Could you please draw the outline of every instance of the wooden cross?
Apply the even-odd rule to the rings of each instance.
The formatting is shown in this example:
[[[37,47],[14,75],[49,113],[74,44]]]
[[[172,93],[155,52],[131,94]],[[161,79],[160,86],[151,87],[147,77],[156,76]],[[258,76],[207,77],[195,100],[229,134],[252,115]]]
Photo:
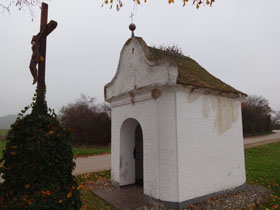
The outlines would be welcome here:
[[[33,36],[31,43],[32,45],[32,51],[33,51],[31,59],[29,68],[33,77],[33,83],[34,85],[37,81],[37,102],[41,103],[45,103],[45,94],[46,90],[45,79],[45,73],[46,53],[46,49],[47,37],[57,26],[57,22],[52,20],[48,23],[47,24],[48,14],[48,4],[44,3],[42,3],[41,10],[41,16],[40,31],[37,35]],[[37,68],[37,63],[38,65],[38,71]]]

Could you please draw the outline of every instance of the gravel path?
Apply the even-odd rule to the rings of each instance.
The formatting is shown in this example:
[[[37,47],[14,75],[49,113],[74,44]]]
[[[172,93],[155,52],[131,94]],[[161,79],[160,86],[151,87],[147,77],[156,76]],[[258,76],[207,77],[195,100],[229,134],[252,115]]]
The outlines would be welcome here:
[[[271,191],[262,186],[258,185],[246,185],[245,189],[239,192],[232,194],[228,194],[211,198],[203,202],[190,205],[187,209],[186,207],[185,210],[230,210],[241,209],[247,207],[252,207],[259,204],[264,202],[268,199],[270,192]],[[170,209],[161,207],[153,206],[145,206],[143,207],[137,208],[137,210],[172,210]]]

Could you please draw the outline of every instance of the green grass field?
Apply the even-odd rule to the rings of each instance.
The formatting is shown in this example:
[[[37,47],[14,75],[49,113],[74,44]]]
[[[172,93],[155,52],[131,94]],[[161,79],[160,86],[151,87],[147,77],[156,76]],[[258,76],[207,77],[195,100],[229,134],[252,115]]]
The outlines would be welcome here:
[[[110,153],[110,147],[73,147],[74,156],[81,156],[96,155]]]
[[[4,136],[8,133],[9,129],[0,129],[0,136]]]
[[[91,190],[94,190],[89,187],[90,185],[98,180],[110,180],[110,170],[106,170],[108,171],[105,171],[80,175],[76,177],[80,189],[82,201],[82,205],[83,205],[82,209],[93,210],[100,210],[98,209],[107,210],[116,210],[116,209],[106,202],[93,194]]]
[[[73,147],[73,150],[74,156],[78,157],[81,156],[98,155],[110,153],[110,147],[78,147]],[[0,141],[0,159],[1,159],[3,154],[2,154],[5,147],[6,143],[2,141]]]
[[[280,143],[279,142],[275,143],[269,144],[263,146],[246,149],[245,152],[246,167],[247,181],[248,184],[259,184],[264,186],[272,190],[272,194],[270,196],[270,200],[266,203],[255,208],[253,208],[258,210],[261,209],[267,210],[274,209],[280,209]]]

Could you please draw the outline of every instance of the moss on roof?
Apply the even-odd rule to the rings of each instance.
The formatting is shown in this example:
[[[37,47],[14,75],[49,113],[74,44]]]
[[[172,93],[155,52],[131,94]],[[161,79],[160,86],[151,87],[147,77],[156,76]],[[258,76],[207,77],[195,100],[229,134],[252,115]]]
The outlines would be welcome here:
[[[164,51],[162,50],[147,46],[145,42],[142,38],[136,37],[144,52],[148,60],[152,61],[157,62],[161,60],[167,60],[174,64],[178,67],[178,71],[177,84],[179,84],[187,86],[191,86],[199,88],[204,88],[223,92],[224,93],[238,94],[247,95],[239,91],[217,78],[212,75],[202,67],[194,60],[189,57]]]

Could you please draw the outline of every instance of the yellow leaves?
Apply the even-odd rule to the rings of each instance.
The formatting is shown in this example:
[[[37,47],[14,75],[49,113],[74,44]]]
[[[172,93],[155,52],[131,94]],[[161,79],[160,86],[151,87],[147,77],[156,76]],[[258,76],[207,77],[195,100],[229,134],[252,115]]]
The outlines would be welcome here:
[[[87,209],[87,205],[83,205],[82,208],[83,210]]]
[[[44,135],[46,136],[53,135],[54,133],[54,131],[49,131],[49,132]]]
[[[50,196],[51,194],[52,193],[48,190],[44,190],[46,191],[41,191],[42,195],[45,196]]]
[[[110,5],[110,9],[112,9],[113,6],[119,11],[123,5],[122,0],[104,0],[104,1],[101,6],[102,7],[103,7],[105,3],[105,5]],[[215,0],[193,0],[192,3],[194,5],[196,5],[197,10],[200,6],[200,4],[204,4],[208,6],[212,6],[213,2],[215,2]],[[148,1],[146,0],[134,0],[132,1],[138,4],[136,5],[139,5],[144,2],[145,3]],[[187,2],[189,2],[189,0],[182,0],[183,2],[183,7],[186,6]],[[168,0],[168,3],[171,4],[175,3],[175,0]]]
[[[185,6],[188,1],[189,0],[183,0],[183,8]]]
[[[136,4],[141,4],[141,0],[134,0],[132,1],[138,3]],[[145,1],[146,3],[146,0]]]
[[[70,191],[67,195],[68,198],[72,197],[72,191]]]
[[[257,205],[255,204],[251,204],[247,205],[247,207],[249,210],[253,210],[253,208]]]
[[[57,202],[61,204],[63,201],[64,200],[60,200]]]
[[[85,189],[86,187],[86,185],[84,184],[80,184],[77,189],[80,190],[81,189]]]
[[[30,184],[26,184],[25,187],[27,189],[31,188],[30,187]]]
[[[273,209],[278,209],[279,205],[276,204],[271,207]]]

